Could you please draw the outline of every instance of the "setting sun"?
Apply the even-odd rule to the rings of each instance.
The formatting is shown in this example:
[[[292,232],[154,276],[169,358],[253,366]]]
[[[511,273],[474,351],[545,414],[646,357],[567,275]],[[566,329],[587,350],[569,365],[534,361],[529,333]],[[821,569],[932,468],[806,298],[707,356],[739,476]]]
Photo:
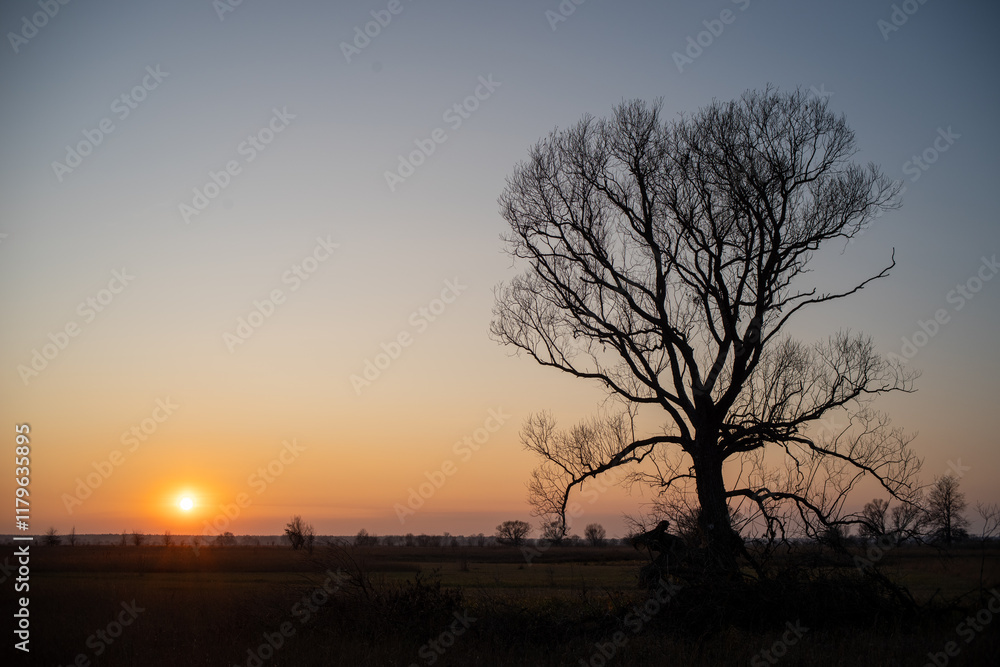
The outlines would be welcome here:
[[[186,511],[190,511],[194,505],[194,500],[190,497],[183,497],[179,502],[179,506],[181,510]]]

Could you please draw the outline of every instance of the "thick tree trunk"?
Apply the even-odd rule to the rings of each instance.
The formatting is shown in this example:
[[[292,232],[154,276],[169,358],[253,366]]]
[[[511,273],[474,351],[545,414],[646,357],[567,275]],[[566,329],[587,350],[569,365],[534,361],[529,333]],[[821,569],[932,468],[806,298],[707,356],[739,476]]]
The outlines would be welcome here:
[[[706,543],[710,568],[720,574],[729,575],[737,575],[740,568],[739,558],[743,550],[742,539],[732,527],[726,496],[726,491],[722,473],[722,461],[711,452],[703,454],[694,457],[697,492],[701,509],[699,519],[700,527]]]

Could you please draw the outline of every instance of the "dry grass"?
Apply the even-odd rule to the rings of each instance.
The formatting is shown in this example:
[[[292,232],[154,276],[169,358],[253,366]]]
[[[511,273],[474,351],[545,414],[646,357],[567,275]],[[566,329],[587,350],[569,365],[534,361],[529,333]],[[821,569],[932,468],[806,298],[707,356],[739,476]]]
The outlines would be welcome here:
[[[933,600],[911,619],[885,613],[878,598],[813,583],[741,597],[724,590],[691,591],[689,597],[679,596],[635,633],[628,615],[648,597],[635,587],[638,555],[629,549],[554,549],[528,566],[517,549],[432,549],[374,548],[347,552],[365,571],[370,591],[345,584],[304,623],[293,606],[323,582],[323,571],[343,562],[318,551],[312,558],[278,547],[203,548],[198,555],[184,547],[40,547],[33,552],[31,585],[32,651],[28,664],[67,665],[82,653],[95,665],[246,665],[249,650],[288,622],[295,632],[264,665],[426,665],[430,655],[427,643],[447,630],[455,612],[466,611],[477,620],[434,665],[574,665],[585,664],[620,631],[624,640],[607,665],[746,665],[782,636],[784,622],[808,617],[811,630],[781,658],[780,665],[924,665],[929,651],[941,651],[948,640],[960,642],[961,653],[951,664],[990,664],[1000,650],[1000,620],[989,625],[968,645],[955,633],[958,622],[982,607],[982,600],[968,593],[979,587],[980,552],[960,549],[945,555],[932,550],[896,549],[882,560],[888,571],[912,587],[919,601]],[[99,657],[87,638],[110,623],[133,598],[144,611]],[[986,581],[1000,583],[1000,551],[987,556]],[[727,607],[729,612],[699,616],[715,608]]]

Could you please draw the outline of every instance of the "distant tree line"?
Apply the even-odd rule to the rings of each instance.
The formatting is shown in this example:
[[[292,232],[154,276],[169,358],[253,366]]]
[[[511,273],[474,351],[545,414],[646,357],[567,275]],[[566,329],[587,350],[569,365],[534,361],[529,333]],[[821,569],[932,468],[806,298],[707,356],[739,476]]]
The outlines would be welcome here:
[[[945,475],[936,479],[925,495],[917,495],[913,501],[892,503],[882,498],[875,498],[866,504],[855,520],[833,526],[824,534],[823,541],[832,544],[843,543],[853,538],[847,525],[857,524],[857,538],[864,540],[892,539],[893,543],[926,542],[949,546],[974,536],[969,535],[968,503],[955,475]],[[566,535],[566,529],[558,520],[542,523],[540,540],[528,539],[533,527],[523,520],[507,520],[498,525],[492,537],[482,533],[466,536],[415,534],[379,536],[361,528],[352,540],[340,539],[336,541],[358,547],[415,547],[432,548],[470,546],[482,547],[519,546],[534,542],[557,546],[583,546],[600,547],[632,544],[636,535],[644,534],[647,521],[631,519],[631,535],[620,539],[608,538],[605,528],[599,523],[587,524],[583,539],[578,535]],[[672,531],[685,540],[697,540],[699,528],[697,509],[663,501],[654,507],[656,518],[670,517]],[[296,514],[286,526],[284,536],[293,549],[312,552],[318,542],[314,528]],[[1000,536],[1000,505],[978,503],[975,510],[984,524],[976,538],[985,541]],[[257,536],[238,537],[226,530],[208,543],[214,546],[252,546],[275,545],[274,540]],[[41,539],[44,546],[75,545],[79,542],[74,526],[66,536],[60,536],[56,528],[52,526]],[[133,530],[121,532],[117,542],[119,546],[142,546],[155,537]],[[176,538],[167,529],[156,543],[169,548],[176,544]],[[733,524],[738,526],[742,518],[737,511],[733,515]],[[194,536],[194,544],[200,543],[200,536]]]

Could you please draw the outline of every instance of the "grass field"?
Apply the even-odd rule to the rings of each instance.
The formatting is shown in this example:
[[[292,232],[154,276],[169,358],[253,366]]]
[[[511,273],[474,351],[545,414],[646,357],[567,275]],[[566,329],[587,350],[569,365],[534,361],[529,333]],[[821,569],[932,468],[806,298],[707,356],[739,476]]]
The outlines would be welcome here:
[[[823,597],[798,601],[786,615],[778,603],[751,607],[740,618],[717,622],[690,618],[676,600],[653,603],[636,582],[643,556],[630,548],[554,548],[528,565],[517,548],[426,548],[378,547],[332,552],[319,548],[311,555],[280,547],[161,547],[65,546],[33,549],[31,567],[32,651],[27,665],[703,665],[924,665],[951,641],[958,650],[948,665],[991,665],[1000,653],[1000,622],[984,624],[968,640],[959,625],[966,616],[985,608],[986,598],[977,594],[982,563],[988,589],[1000,582],[1000,551],[956,550],[946,554],[929,549],[897,548],[882,559],[887,572],[910,588],[921,605],[921,613],[909,618],[882,618],[865,607],[848,610],[857,623],[825,622],[825,604],[842,604]],[[800,636],[788,630],[798,622]]]

